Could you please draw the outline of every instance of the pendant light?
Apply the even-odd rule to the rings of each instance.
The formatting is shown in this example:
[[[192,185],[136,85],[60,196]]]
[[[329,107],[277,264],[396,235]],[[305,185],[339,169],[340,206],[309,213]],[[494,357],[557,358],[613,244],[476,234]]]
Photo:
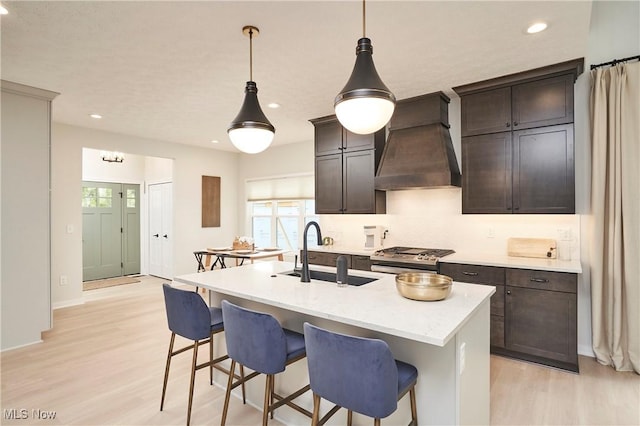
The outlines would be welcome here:
[[[246,153],[253,154],[261,152],[268,148],[273,140],[275,129],[266,117],[261,108],[257,96],[257,86],[252,77],[252,40],[254,36],[257,37],[259,33],[259,29],[253,26],[245,26],[242,30],[243,34],[249,37],[250,43],[250,81],[247,81],[245,89],[245,97],[241,108],[238,114],[231,123],[228,129],[229,136],[233,145],[241,151]]]
[[[372,47],[371,40],[366,35],[365,0],[362,1],[363,22],[363,37],[359,39],[356,51],[356,61],[351,75],[345,86],[335,99],[334,106],[337,117],[341,124],[351,132],[359,134],[367,134],[375,132],[387,124],[394,112],[396,99],[393,94],[382,81],[375,68],[372,57]]]

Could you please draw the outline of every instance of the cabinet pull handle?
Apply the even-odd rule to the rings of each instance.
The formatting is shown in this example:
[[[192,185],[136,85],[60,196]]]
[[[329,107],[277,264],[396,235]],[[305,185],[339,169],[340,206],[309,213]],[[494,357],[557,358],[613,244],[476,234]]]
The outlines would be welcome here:
[[[478,273],[476,272],[470,272],[464,271],[462,272],[464,275],[471,276],[478,276]]]
[[[508,121],[506,124],[507,129],[509,126],[510,128],[510,124]]]
[[[516,121],[515,120],[513,124],[515,125],[513,126],[518,126],[519,123]]]
[[[507,292],[507,295],[511,295],[511,290],[507,290],[506,294]]]
[[[152,236],[158,238],[159,236],[159,234],[155,234]]]
[[[530,280],[531,282],[542,283],[547,283],[549,282],[548,279],[542,278],[531,278]]]

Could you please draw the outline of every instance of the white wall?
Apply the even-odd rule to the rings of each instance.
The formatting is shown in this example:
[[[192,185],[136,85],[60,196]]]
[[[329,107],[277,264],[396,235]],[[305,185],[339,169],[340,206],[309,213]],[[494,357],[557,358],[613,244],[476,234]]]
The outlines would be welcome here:
[[[81,209],[82,151],[84,147],[100,150],[111,150],[142,156],[160,157],[173,160],[173,176],[168,176],[161,166],[150,165],[150,179],[160,181],[173,180],[174,231],[175,237],[173,250],[174,256],[173,270],[176,275],[195,271],[195,261],[192,252],[218,241],[231,241],[236,232],[240,214],[237,209],[237,176],[238,154],[158,141],[55,123],[52,132],[52,301],[55,308],[82,302],[82,220]],[[221,176],[221,193],[222,215],[220,228],[201,228],[201,175]],[[68,285],[60,287],[58,278],[62,275],[68,276]],[[67,225],[72,225],[74,233],[66,233]]]
[[[139,184],[143,183],[145,179],[145,158],[147,157],[124,153],[125,159],[122,163],[110,162],[103,161],[101,157],[101,150],[87,148],[82,149],[82,180],[87,181]]]

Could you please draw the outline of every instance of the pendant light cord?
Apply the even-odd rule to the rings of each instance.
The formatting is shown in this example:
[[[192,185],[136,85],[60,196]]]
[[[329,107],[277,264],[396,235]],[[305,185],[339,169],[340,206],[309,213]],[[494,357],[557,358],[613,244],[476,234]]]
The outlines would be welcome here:
[[[253,30],[251,27],[249,30],[250,48],[250,79],[248,80],[253,81],[252,74],[252,42]]]
[[[367,37],[366,36],[366,12],[365,0],[363,0],[362,4],[362,8],[363,26],[363,38]]]

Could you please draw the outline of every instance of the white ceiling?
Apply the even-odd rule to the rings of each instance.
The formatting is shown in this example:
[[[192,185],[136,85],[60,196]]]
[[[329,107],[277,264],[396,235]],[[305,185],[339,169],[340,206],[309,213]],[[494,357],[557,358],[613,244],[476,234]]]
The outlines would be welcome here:
[[[313,127],[307,120],[333,113],[333,99],[348,79],[355,60],[355,45],[362,32],[361,1],[211,1],[107,2],[85,1],[2,1],[11,13],[1,17],[1,78],[61,93],[53,103],[53,121],[154,139],[234,151],[225,130],[239,110],[249,72],[249,42],[240,29],[247,24],[259,26],[260,36],[254,40],[254,79],[258,85],[261,106],[276,129],[274,145],[313,140]],[[592,2],[582,1],[500,1],[490,2],[466,1],[368,1],[367,6],[367,36],[373,40],[374,58],[379,74],[398,99],[441,90],[452,96],[451,87],[585,56]],[[549,29],[536,35],[526,35],[525,28],[536,20],[548,21]],[[90,119],[89,113],[103,114],[103,120]],[[269,101],[281,104],[279,109],[266,108]]]

